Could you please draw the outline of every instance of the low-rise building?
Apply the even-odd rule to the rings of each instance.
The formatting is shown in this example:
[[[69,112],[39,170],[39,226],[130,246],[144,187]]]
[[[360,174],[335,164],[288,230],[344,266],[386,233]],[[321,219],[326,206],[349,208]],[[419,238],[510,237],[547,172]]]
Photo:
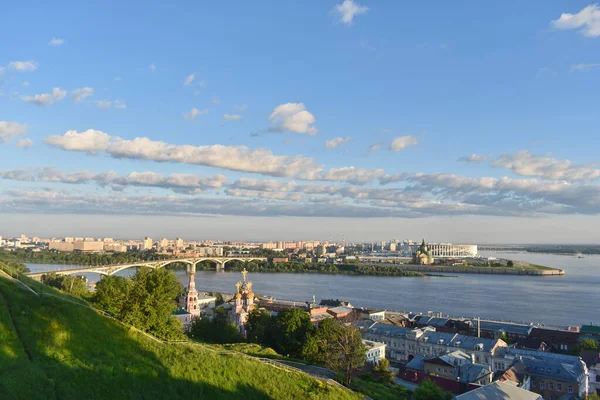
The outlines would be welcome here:
[[[577,396],[582,397],[587,393],[589,386],[588,373],[587,366],[580,357],[554,353],[510,348],[497,360],[503,359],[512,363],[521,360],[527,369],[527,374],[531,376],[531,391],[541,394],[547,400],[557,400],[563,396]]]
[[[375,321],[381,321],[385,319],[385,311],[380,310],[376,310],[360,309],[361,317],[365,319],[369,319]]]
[[[363,339],[362,342],[367,349],[366,354],[366,361],[373,364],[378,364],[381,360],[385,359],[385,349],[386,345],[383,343],[366,340]]]
[[[578,349],[580,333],[566,330],[558,330],[543,328],[533,328],[529,335],[529,339],[538,339],[544,342],[549,348],[551,352],[566,354],[571,354]]]
[[[434,357],[460,350],[473,357],[473,363],[488,365],[493,368],[493,358],[499,350],[508,346],[505,342],[499,339],[480,338],[453,333],[437,332],[435,328],[429,327],[415,329],[380,323],[375,323],[369,327],[361,329],[362,334],[365,339],[386,343],[386,355],[388,359],[405,363],[418,355],[426,357]]]
[[[183,327],[182,330],[187,333],[190,329],[193,318],[194,318],[191,313],[187,312],[184,308],[179,308],[172,314],[182,323]]]

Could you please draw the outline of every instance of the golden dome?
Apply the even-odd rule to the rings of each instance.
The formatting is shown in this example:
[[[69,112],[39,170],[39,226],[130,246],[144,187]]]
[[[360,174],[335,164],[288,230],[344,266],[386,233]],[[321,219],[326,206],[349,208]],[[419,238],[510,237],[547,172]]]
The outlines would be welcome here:
[[[254,298],[254,293],[251,291],[249,291],[245,293],[245,298]]]
[[[234,297],[237,299],[243,298],[242,297],[242,295],[238,292],[237,292]]]

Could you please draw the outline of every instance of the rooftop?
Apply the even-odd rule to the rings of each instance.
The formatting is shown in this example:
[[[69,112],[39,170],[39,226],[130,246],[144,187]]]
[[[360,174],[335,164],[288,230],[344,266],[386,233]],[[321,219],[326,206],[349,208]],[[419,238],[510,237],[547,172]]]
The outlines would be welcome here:
[[[581,376],[586,373],[586,368],[585,364],[579,357],[553,353],[518,349],[510,349],[505,356],[518,358],[525,364],[528,372],[532,375],[565,382],[578,382]]]
[[[384,343],[376,342],[368,340],[363,339],[362,342],[369,350],[374,348],[386,346],[385,345]]]
[[[456,400],[543,400],[542,396],[538,394],[522,389],[514,385],[515,384],[500,382],[497,381],[456,397]]]

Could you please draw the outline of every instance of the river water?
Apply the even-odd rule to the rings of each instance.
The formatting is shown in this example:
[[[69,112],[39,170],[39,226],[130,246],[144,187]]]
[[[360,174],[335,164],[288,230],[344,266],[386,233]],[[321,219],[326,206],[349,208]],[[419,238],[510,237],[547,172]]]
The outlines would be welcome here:
[[[456,274],[451,277],[381,277],[305,274],[271,273],[249,273],[247,278],[254,282],[254,292],[282,299],[310,301],[313,295],[318,299],[337,298],[352,302],[353,306],[417,312],[438,311],[445,315],[488,318],[504,320],[533,322],[561,326],[593,323],[600,324],[600,255],[581,257],[559,255],[488,251],[481,255],[527,261],[536,264],[565,269],[565,275],[544,277],[501,275]],[[239,272],[198,271],[196,275],[196,286],[200,290],[230,293],[235,291],[235,284],[241,277]],[[28,264],[32,272],[52,270],[75,267],[62,265]],[[183,285],[188,283],[185,271],[177,270],[176,274]],[[127,277],[134,273],[132,268],[118,273]],[[89,281],[98,280],[97,274],[87,274]]]

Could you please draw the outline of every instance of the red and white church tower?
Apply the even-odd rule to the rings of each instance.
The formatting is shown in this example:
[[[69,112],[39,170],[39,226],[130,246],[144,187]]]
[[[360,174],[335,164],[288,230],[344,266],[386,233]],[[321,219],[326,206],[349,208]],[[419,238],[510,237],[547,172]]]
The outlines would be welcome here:
[[[200,309],[198,303],[198,293],[195,286],[195,273],[191,272],[189,275],[189,284],[187,289],[185,293],[181,296],[180,301],[180,306],[193,316],[192,318],[200,316]]]

